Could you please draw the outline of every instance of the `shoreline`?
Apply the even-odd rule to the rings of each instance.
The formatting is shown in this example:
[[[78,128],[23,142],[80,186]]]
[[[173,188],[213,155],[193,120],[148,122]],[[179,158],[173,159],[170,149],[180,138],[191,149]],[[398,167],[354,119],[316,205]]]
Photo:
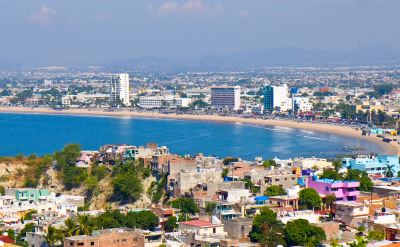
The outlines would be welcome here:
[[[214,115],[192,115],[184,114],[180,115],[176,114],[164,114],[153,112],[118,111],[107,112],[100,109],[70,109],[61,111],[45,108],[10,107],[0,107],[0,113],[40,114],[61,115],[94,116],[134,117],[135,118],[166,119],[202,121],[228,123],[237,123],[250,124],[262,126],[273,126],[307,130],[326,133],[355,138],[360,140],[375,143],[385,154],[400,155],[400,145],[394,142],[388,143],[384,142],[379,138],[375,136],[363,136],[360,131],[348,126],[325,124],[321,123],[299,122],[285,120],[267,119],[257,119],[249,118],[229,117]]]

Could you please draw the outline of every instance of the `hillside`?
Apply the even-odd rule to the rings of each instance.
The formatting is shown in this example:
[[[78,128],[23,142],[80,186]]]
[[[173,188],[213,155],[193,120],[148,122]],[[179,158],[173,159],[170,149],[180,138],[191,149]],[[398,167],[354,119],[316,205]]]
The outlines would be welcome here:
[[[113,166],[94,163],[90,168],[78,168],[71,164],[79,153],[79,145],[68,145],[61,151],[57,152],[53,155],[48,155],[41,157],[33,155],[26,157],[19,155],[15,157],[0,157],[0,185],[4,188],[18,188],[31,187],[45,189],[58,193],[85,196],[86,209],[103,209],[107,207],[116,208],[122,205],[127,208],[146,208],[152,203],[151,192],[154,187],[157,183],[156,178],[152,176],[148,170],[142,167],[136,162],[132,161],[125,165],[120,164]],[[129,181],[133,181],[131,185]]]

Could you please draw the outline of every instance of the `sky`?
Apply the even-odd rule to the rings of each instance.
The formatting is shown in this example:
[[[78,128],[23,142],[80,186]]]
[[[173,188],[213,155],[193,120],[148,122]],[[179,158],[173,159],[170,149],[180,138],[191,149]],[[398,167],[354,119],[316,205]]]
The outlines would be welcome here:
[[[294,47],[323,50],[347,50],[356,49],[361,46],[381,46],[392,47],[400,50],[400,0],[163,0],[0,0],[0,61],[20,64],[51,65],[94,65],[143,56],[157,56],[173,61],[188,61],[211,55],[221,55],[241,51],[254,51],[272,48]]]

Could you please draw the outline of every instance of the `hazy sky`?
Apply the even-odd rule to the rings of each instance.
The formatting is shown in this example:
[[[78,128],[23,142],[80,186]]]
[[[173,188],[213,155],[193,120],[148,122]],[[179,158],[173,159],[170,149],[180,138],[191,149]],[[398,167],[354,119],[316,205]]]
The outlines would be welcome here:
[[[192,60],[206,55],[225,54],[236,51],[259,50],[278,47],[298,47],[312,49],[353,49],[360,46],[377,45],[391,46],[400,49],[400,0],[205,0],[45,0],[0,0],[0,60],[26,64],[58,65],[65,64],[98,64],[128,58],[144,56],[158,56],[173,60]]]

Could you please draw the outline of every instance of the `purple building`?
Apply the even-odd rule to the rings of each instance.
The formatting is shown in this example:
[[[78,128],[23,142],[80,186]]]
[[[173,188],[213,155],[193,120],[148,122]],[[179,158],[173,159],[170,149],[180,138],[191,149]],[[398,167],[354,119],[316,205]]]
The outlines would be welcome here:
[[[355,201],[359,195],[359,189],[360,183],[357,181],[337,181],[330,179],[320,179],[316,176],[309,176],[307,180],[307,188],[312,188],[316,190],[320,195],[323,198],[330,194],[334,194],[338,201]]]

